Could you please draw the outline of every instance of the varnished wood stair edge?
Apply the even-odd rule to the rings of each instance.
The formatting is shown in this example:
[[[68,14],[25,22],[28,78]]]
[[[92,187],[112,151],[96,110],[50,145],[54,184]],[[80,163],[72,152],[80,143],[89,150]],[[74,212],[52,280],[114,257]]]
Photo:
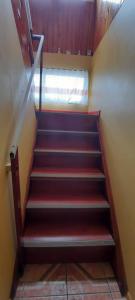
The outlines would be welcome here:
[[[31,176],[31,178],[66,178],[64,179],[69,178],[86,179],[99,180],[103,180],[105,179],[105,175],[102,173],[97,174],[93,173],[88,173],[84,172],[80,173],[79,172],[73,173],[59,172],[61,173],[57,172],[48,172],[42,171],[44,172],[36,171],[32,171]]]
[[[113,239],[110,235],[110,238],[106,239],[103,239],[96,237],[96,239],[92,239],[86,238],[86,240],[79,240],[79,238],[75,240],[74,241],[72,237],[70,241],[70,237],[67,241],[64,240],[63,242],[63,238],[59,238],[59,242],[57,238],[52,238],[52,240],[51,242],[51,238],[41,237],[23,237],[21,240],[21,245],[26,248],[32,248],[36,247],[40,248],[59,247],[90,247],[111,246],[115,246],[115,243]]]
[[[109,209],[110,207],[109,203],[106,201],[99,201],[99,203],[97,203],[93,201],[90,203],[85,203],[85,201],[81,203],[78,203],[74,201],[73,203],[71,202],[65,201],[65,203],[62,203],[62,201],[50,201],[44,200],[46,201],[41,201],[29,200],[27,204],[27,209],[45,209],[43,208],[50,209],[71,209],[81,209],[79,208],[86,209]]]
[[[82,135],[86,135],[91,136],[89,135],[95,136],[99,136],[99,135],[98,131],[82,131],[66,130],[52,130],[54,129],[50,130],[42,129],[38,129],[37,132],[37,134],[71,134]]]

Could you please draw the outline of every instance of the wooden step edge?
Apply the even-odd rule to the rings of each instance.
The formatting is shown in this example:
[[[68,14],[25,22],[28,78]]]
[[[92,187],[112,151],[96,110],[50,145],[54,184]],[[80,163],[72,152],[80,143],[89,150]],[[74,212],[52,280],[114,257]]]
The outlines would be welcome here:
[[[108,238],[101,237],[103,238],[97,237],[96,239],[94,238],[89,239],[89,238],[85,237],[87,238],[82,240],[78,238],[73,239],[75,238],[72,237],[65,240],[67,241],[63,241],[63,238],[57,238],[39,237],[22,237],[21,242],[21,246],[27,248],[47,248],[52,247],[50,248],[56,247],[54,248],[61,247],[90,247],[111,246],[115,246],[115,243],[110,234]]]
[[[56,133],[61,134],[70,134],[85,135],[89,135],[87,136],[91,135],[95,135],[98,136],[99,134],[96,130],[95,132],[91,131],[76,131],[68,130],[70,131],[66,130],[52,130],[38,129],[37,132],[37,134],[56,134],[54,133],[58,134]]]
[[[105,175],[102,173],[97,174],[93,173],[70,173],[62,172],[64,173],[50,172],[52,173],[48,172],[39,172],[33,171],[31,174],[31,178],[62,178],[66,179],[67,178],[72,179],[76,178],[77,179],[81,179],[98,180],[103,180],[105,179]]]
[[[49,149],[45,148],[47,149],[41,148],[35,148],[34,151],[34,153],[40,154],[41,153],[52,153],[56,154],[54,153],[67,154],[85,154],[93,156],[100,156],[102,154],[101,151],[91,150],[74,150],[70,149],[72,150],[64,149],[53,149],[47,148]]]
[[[94,202],[89,203],[85,203],[85,200],[84,203],[75,203],[75,200],[74,203],[68,201],[65,203],[64,203],[61,201],[46,201],[48,200],[37,201],[39,200],[35,201],[29,200],[27,204],[27,209],[109,209],[110,207],[109,203],[106,201],[101,201],[101,203],[97,203],[93,201]]]
[[[41,109],[43,110],[39,111],[37,109],[36,113],[37,115],[48,114],[65,114],[63,115],[67,114],[68,116],[72,115],[81,116],[86,116],[98,118],[100,117],[100,112],[101,112],[100,110],[96,111],[88,111],[90,112],[86,111],[86,112],[71,110],[56,110],[50,109],[52,110],[47,109],[45,110]]]

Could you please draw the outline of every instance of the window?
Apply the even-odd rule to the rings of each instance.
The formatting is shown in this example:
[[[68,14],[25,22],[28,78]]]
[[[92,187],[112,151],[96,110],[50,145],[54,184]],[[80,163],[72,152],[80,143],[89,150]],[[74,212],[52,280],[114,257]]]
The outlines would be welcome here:
[[[43,93],[42,97],[44,102],[49,103],[47,102],[55,103],[74,104],[74,103],[83,105],[87,104],[88,98],[88,72],[86,71],[69,70],[53,69],[44,69],[43,76]],[[38,100],[39,80],[39,74],[37,73],[34,78],[35,90],[35,98],[36,102]]]

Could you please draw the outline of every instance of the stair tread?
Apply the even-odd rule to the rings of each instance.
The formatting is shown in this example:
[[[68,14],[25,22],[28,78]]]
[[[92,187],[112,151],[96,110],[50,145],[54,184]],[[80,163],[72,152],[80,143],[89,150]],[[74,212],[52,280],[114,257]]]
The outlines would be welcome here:
[[[54,149],[59,151],[64,151],[64,150],[68,151],[68,150],[73,152],[73,151],[77,152],[78,151],[82,151],[80,152],[84,151],[87,152],[85,151],[92,152],[100,152],[99,148],[93,145],[88,144],[78,145],[77,146],[73,144],[70,144],[70,143],[66,145],[66,148],[62,142],[62,144],[60,143],[52,143],[48,145],[43,143],[44,144],[40,143],[37,143],[36,145],[36,149],[40,149],[42,150],[46,149],[46,150],[50,149]]]
[[[42,111],[37,111],[37,113],[36,111],[37,115],[46,114],[62,114],[66,115],[64,114],[71,116],[69,115],[74,115],[89,116],[87,117],[92,116],[94,116],[99,118],[100,114],[100,111],[98,110],[92,110],[88,112],[87,111],[85,112],[73,110],[72,111],[70,110],[58,110],[50,109],[52,110],[47,109],[43,110],[42,108]]]
[[[105,197],[101,195],[96,194],[94,195],[85,195],[81,196],[81,195],[76,196],[72,196],[72,194],[70,197],[65,195],[42,195],[38,196],[34,195],[30,196],[27,204],[27,208],[108,208],[110,207],[108,202],[105,198]]]
[[[31,177],[60,177],[64,178],[68,177],[73,178],[100,178],[104,179],[105,177],[105,175],[99,169],[95,168],[83,169],[84,168],[79,169],[81,168],[74,169],[68,168],[59,169],[61,168],[52,169],[54,168],[47,168],[43,167],[45,168],[35,168],[32,170]]]
[[[37,133],[38,134],[73,134],[82,135],[80,134],[85,135],[97,135],[98,137],[99,133],[98,131],[83,131],[67,130],[61,130],[57,129],[59,130],[52,129],[48,130],[50,129],[42,129],[38,128]]]
[[[78,223],[75,223],[74,226],[71,222],[59,223],[59,224],[54,222],[54,223],[47,222],[43,224],[42,222],[34,223],[28,224],[25,228],[24,233],[22,239],[22,244],[25,246],[35,246],[57,246],[78,245],[79,242],[83,244],[91,245],[100,244],[104,245],[108,244],[110,245],[114,245],[114,241],[112,236],[108,229],[103,225],[97,226],[99,225],[91,225],[87,223],[88,222],[82,224]]]
[[[71,153],[80,154],[84,154],[99,155],[101,154],[101,151],[97,150],[91,150],[93,149],[89,150],[79,149],[80,150],[76,149],[72,149],[64,148],[65,147],[61,148],[48,148],[36,147],[34,150],[35,153],[64,153],[71,154],[69,153],[73,154]]]

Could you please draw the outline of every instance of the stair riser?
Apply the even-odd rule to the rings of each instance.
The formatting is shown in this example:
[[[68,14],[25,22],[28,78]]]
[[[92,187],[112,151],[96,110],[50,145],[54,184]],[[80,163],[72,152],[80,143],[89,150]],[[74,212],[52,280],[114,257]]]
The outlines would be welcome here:
[[[53,195],[51,196],[62,195],[72,196],[83,195],[88,195],[89,193],[100,192],[103,194],[105,193],[105,185],[104,181],[94,181],[83,179],[85,180],[75,179],[52,179],[42,178],[44,179],[36,178],[32,178],[30,182],[30,193],[32,197],[32,195],[39,196],[45,196],[47,199],[47,195]]]
[[[106,246],[98,247],[92,246],[94,247],[74,247],[54,248],[23,248],[23,254],[24,262],[29,264],[33,264],[38,263],[36,264],[49,263],[58,263],[62,262],[69,263],[74,262],[72,263],[79,262],[91,262],[112,261],[114,256],[114,247],[110,246]]]
[[[56,209],[27,209],[27,215],[26,213],[27,222],[34,222],[34,223],[42,220],[43,224],[45,222],[51,226],[54,222],[58,225],[59,223],[59,226],[71,227],[71,225],[75,226],[76,222],[83,226],[84,223],[88,223],[89,225],[98,224],[105,225],[109,226],[110,217],[110,213],[108,209],[80,209]]]
[[[70,149],[91,150],[99,150],[100,146],[99,145],[99,140],[98,135],[83,135],[79,134],[79,135],[74,134],[48,133],[47,134],[39,132],[37,135],[36,146],[38,148],[45,148],[62,149]]]
[[[34,163],[33,165],[36,169],[37,167],[42,168],[42,167],[61,168],[85,168],[94,168],[102,169],[101,158],[100,156],[92,156],[85,154],[71,154],[51,153],[35,153],[34,158]]]
[[[97,129],[97,116],[91,115],[92,116],[77,114],[73,114],[59,113],[55,113],[51,112],[53,113],[39,113],[37,114],[38,118],[38,128],[42,129],[57,130],[67,130],[86,131],[92,131],[90,130],[96,131]]]

